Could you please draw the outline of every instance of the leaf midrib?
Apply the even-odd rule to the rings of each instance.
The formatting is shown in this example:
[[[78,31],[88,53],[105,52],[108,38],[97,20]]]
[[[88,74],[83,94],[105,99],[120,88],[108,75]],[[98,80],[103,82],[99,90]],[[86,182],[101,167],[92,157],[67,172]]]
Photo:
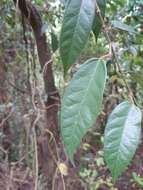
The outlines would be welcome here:
[[[80,24],[80,16],[82,11],[83,3],[85,0],[80,0],[82,1],[81,4],[79,11],[79,14],[77,16],[78,19],[77,20],[76,25],[73,32],[73,36],[71,42],[69,50],[70,48],[70,50],[68,54],[68,62],[69,64],[69,60],[71,59],[71,52],[74,48],[72,47],[74,47],[74,43],[73,43],[75,38],[77,34],[77,30],[78,26],[80,26],[79,22]]]
[[[118,166],[119,157],[120,153],[119,154],[120,150],[120,149],[122,141],[124,135],[124,131],[126,127],[126,122],[127,124],[128,118],[129,117],[131,110],[132,112],[132,106],[129,110],[126,118],[127,118],[125,121],[124,126],[122,132],[122,133],[119,144],[118,148],[119,146],[117,153],[117,158],[115,164],[115,165],[114,169],[115,167],[114,171],[117,171],[117,169],[116,169]]]
[[[81,13],[81,9],[83,5],[82,5],[84,0],[80,0],[82,1],[81,4],[79,11],[79,14],[76,16],[78,17],[75,28],[74,28],[72,40],[70,46],[70,50],[68,54],[68,63],[69,63],[71,51],[73,48],[73,39],[75,38],[75,34],[77,30],[77,26],[79,22],[80,24],[79,20],[81,20],[79,18]]]
[[[79,120],[78,118],[80,118],[80,120],[82,119],[81,116],[81,108],[84,102],[85,102],[85,98],[88,94],[88,90],[90,85],[94,78],[96,72],[99,64],[100,64],[100,61],[98,61],[96,67],[95,66],[95,71],[94,71],[90,80],[89,81],[88,85],[86,89],[83,97],[82,100],[79,105],[79,110],[77,115],[76,116],[75,122],[74,125],[74,129],[78,124],[79,126],[80,127],[78,120]]]

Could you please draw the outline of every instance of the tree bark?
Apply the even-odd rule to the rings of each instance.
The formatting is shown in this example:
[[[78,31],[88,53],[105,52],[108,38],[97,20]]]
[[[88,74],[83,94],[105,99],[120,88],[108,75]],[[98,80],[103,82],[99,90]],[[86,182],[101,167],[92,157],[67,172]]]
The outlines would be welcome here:
[[[58,124],[57,116],[58,110],[58,106],[60,102],[60,99],[59,94],[55,86],[54,78],[52,68],[52,63],[50,49],[48,43],[47,45],[46,37],[45,33],[42,33],[42,28],[43,26],[41,17],[39,13],[35,7],[29,2],[31,1],[22,0],[16,1],[18,0],[14,0],[14,2],[17,8],[21,11],[21,15],[25,17],[31,26],[32,27],[36,42],[37,49],[38,53],[39,61],[42,71],[44,68],[44,72],[43,76],[44,80],[45,91],[47,98],[45,102],[45,107],[47,108],[46,113],[46,129],[51,132],[56,140],[56,143],[59,144],[60,142]],[[56,170],[57,165],[53,159],[53,153],[55,158],[56,152],[54,142],[49,142],[50,136],[45,133],[45,134],[38,139],[39,151],[39,155],[41,166],[42,173],[46,176],[47,176],[48,182],[48,188],[51,189],[53,177]],[[51,152],[52,149],[52,154]]]
[[[77,175],[75,175],[76,171],[72,166],[68,164],[69,170],[69,175],[64,179],[65,181],[65,187],[64,189],[63,182],[59,170],[56,176],[55,173],[57,169],[57,163],[55,162],[55,158],[57,161],[57,150],[60,156],[60,162],[65,162],[66,158],[62,144],[60,138],[60,133],[58,123],[58,115],[59,107],[60,101],[60,97],[58,92],[55,86],[54,78],[52,68],[52,63],[50,49],[49,45],[46,40],[46,36],[45,33],[42,33],[42,28],[43,26],[41,17],[39,13],[35,7],[27,0],[13,0],[16,6],[20,9],[22,16],[24,16],[32,27],[36,42],[39,59],[42,71],[44,68],[44,82],[45,90],[47,97],[47,99],[45,103],[46,109],[47,107],[46,114],[46,120],[47,120],[45,132],[47,130],[46,129],[52,133],[54,137],[55,141],[56,140],[57,147],[56,149],[54,140],[49,142],[50,136],[45,133],[38,141],[39,147],[39,152],[41,160],[41,165],[42,171],[45,176],[47,176],[47,186],[48,190],[52,190],[52,182],[55,175],[55,177],[56,181],[54,190],[65,190],[70,190],[74,189],[75,190],[79,189],[78,190],[82,189],[79,184],[81,182],[76,183],[76,187],[74,183],[77,179]]]
[[[1,112],[0,113],[0,130],[4,135],[4,137],[2,139],[2,143],[3,151],[4,149],[6,153],[7,151],[8,159],[10,159],[10,155],[12,142],[12,132],[7,118],[11,111],[11,106],[8,106],[7,104],[8,98],[7,89],[8,91],[8,86],[6,80],[7,82],[7,69],[5,63],[5,59],[2,58],[5,56],[0,56],[0,105],[2,105],[4,110]]]

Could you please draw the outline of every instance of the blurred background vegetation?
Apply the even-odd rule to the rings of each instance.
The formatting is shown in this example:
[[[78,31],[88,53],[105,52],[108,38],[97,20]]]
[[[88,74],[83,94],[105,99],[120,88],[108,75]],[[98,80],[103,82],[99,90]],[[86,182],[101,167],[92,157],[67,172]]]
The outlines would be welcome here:
[[[33,107],[33,99],[32,95],[34,91],[35,97],[34,101],[36,105],[40,106],[45,98],[45,93],[43,89],[43,85],[42,72],[38,63],[38,57],[32,30],[19,15],[19,11],[15,9],[13,1],[9,0],[1,0],[0,3],[0,190],[4,190],[10,186],[9,189],[25,189],[29,190],[33,189],[35,169],[35,162],[34,133],[32,128],[35,111]],[[116,72],[112,60],[107,59],[108,73],[108,84],[104,96],[103,111],[97,120],[96,124],[97,128],[88,133],[84,139],[81,147],[82,155],[80,163],[80,174],[81,180],[85,189],[96,190],[138,190],[143,189],[143,149],[141,144],[132,165],[120,179],[114,185],[111,179],[109,172],[104,163],[102,145],[103,147],[103,137],[104,127],[108,116],[111,111],[122,99],[127,97],[128,93],[121,78]],[[105,21],[106,25],[106,29],[109,33],[116,52],[117,57],[119,61],[136,99],[138,105],[142,110],[143,102],[143,11],[143,0],[107,0],[107,7]],[[50,42],[52,55],[54,62],[53,68],[55,77],[56,85],[62,95],[65,87],[70,79],[76,71],[80,64],[91,57],[100,57],[109,53],[109,45],[103,32],[99,35],[98,41],[95,40],[94,34],[91,34],[87,45],[78,61],[69,72],[65,82],[63,78],[63,70],[59,52],[59,38],[62,22],[64,10],[64,1],[54,0],[33,0],[33,2],[40,13],[43,19],[44,24],[41,32],[46,33],[48,41]],[[42,131],[42,127],[44,124],[43,114],[41,110],[38,124],[39,128],[36,135],[39,136]],[[39,174],[38,185],[38,190],[46,190],[43,177]],[[10,183],[10,180],[15,181]]]

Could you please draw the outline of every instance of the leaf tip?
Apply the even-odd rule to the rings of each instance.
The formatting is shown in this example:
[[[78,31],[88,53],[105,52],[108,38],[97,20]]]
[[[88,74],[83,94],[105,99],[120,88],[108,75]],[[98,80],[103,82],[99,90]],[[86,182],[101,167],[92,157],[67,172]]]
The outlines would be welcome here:
[[[67,149],[67,154],[70,161],[73,166],[74,167],[75,167],[74,158],[73,152],[72,151],[68,151]]]

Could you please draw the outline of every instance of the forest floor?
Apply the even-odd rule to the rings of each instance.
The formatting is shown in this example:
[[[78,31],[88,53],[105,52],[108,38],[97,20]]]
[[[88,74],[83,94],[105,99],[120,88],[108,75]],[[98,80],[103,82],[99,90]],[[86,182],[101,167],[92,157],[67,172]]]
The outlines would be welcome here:
[[[143,180],[140,178],[133,178],[133,173],[137,173],[137,176],[143,177],[143,140],[138,149],[135,157],[134,160],[130,166],[127,170],[118,180],[113,186],[113,183],[109,180],[111,179],[110,174],[110,173],[105,165],[97,167],[96,166],[97,173],[98,171],[98,176],[93,179],[92,180],[93,176],[90,176],[92,178],[88,181],[93,180],[93,183],[89,183],[89,187],[86,188],[90,190],[94,190],[94,189],[93,185],[98,183],[99,184],[97,188],[95,188],[95,190],[143,190]],[[0,165],[0,190],[34,190],[34,179],[32,175],[32,173],[29,169],[14,163],[9,164],[8,162],[1,162]],[[88,155],[90,154],[88,151]],[[41,190],[45,190],[47,189],[43,189]],[[90,153],[93,154],[93,153],[94,152]]]
[[[133,162],[131,164],[125,173],[119,178],[115,184],[115,187],[119,190],[143,190],[143,142],[142,142],[139,147],[137,151],[136,155]],[[104,187],[97,189],[99,190],[110,190],[110,189],[106,187],[102,188]],[[134,177],[133,177],[133,173],[138,176]]]
[[[143,190],[143,139],[138,149],[135,157],[133,162],[125,173],[116,183],[116,188],[117,186],[119,190]],[[133,177],[133,173],[137,174],[137,176],[135,177]]]
[[[128,168],[116,182],[117,183],[113,184],[109,170],[107,168],[105,163],[104,162],[103,166],[96,167],[98,173],[98,177],[97,179],[101,179],[98,181],[101,183],[97,189],[98,190],[143,190],[143,139],[142,139],[138,149],[135,156],[133,160]],[[95,188],[91,189],[94,190],[94,189]],[[95,180],[96,181],[96,177]]]

